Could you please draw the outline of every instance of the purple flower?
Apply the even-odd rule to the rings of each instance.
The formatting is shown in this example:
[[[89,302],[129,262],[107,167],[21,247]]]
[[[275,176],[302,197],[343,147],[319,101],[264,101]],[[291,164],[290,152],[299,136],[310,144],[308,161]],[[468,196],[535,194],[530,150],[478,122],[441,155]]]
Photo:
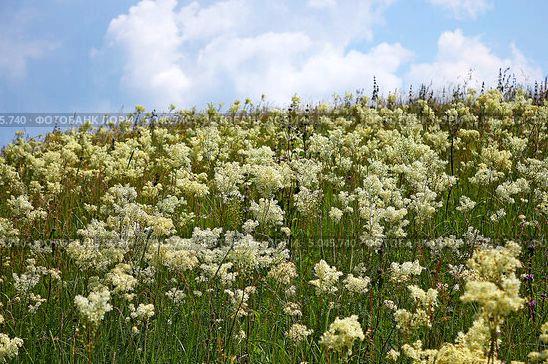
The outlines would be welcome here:
[[[535,321],[535,308],[537,304],[537,301],[533,299],[532,299],[528,302],[530,317],[532,321]]]
[[[528,274],[523,275],[523,279],[526,281],[530,282],[534,280],[534,274],[530,273]]]

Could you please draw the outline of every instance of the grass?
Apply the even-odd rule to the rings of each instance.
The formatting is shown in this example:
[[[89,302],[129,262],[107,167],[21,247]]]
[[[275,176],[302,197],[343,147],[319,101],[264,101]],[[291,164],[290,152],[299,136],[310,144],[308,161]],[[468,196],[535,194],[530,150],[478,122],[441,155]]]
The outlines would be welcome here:
[[[546,212],[539,207],[547,186],[516,168],[530,157],[540,161],[540,173],[546,174],[546,106],[523,102],[518,98],[505,101],[493,91],[472,99],[463,99],[444,104],[422,100],[394,106],[370,108],[358,101],[305,115],[294,110],[275,113],[255,110],[223,115],[211,111],[205,114],[181,113],[179,123],[114,127],[92,132],[85,127],[77,131],[51,133],[42,141],[19,139],[2,151],[0,215],[18,230],[19,243],[0,244],[2,254],[0,312],[4,319],[0,332],[25,340],[14,362],[200,363],[205,362],[295,363],[303,361],[332,363],[345,360],[341,354],[329,352],[318,341],[336,317],[358,316],[366,338],[354,344],[349,361],[359,363],[385,363],[385,352],[420,338],[426,348],[438,348],[470,327],[480,307],[460,301],[465,281],[450,274],[449,265],[465,264],[482,240],[473,238],[456,251],[446,249],[436,255],[424,242],[441,237],[464,237],[471,226],[495,245],[514,239],[522,245],[522,268],[517,272],[535,274],[532,282],[522,281],[520,296],[536,301],[534,316],[527,306],[508,317],[500,332],[499,360],[524,360],[530,351],[539,350],[540,327],[546,320]],[[252,237],[271,246],[285,239],[290,261],[296,265],[295,296],[286,294],[287,287],[267,276],[270,267],[232,268],[238,275],[230,286],[215,278],[202,283],[200,266],[182,273],[145,255],[168,237],[147,232],[140,219],[119,225],[120,230],[139,230],[121,260],[132,265],[131,274],[139,279],[132,302],[154,304],[155,316],[141,325],[131,318],[128,300],[112,292],[111,309],[97,327],[86,323],[74,305],[74,297],[90,293],[89,283],[97,279],[107,285],[107,270],[81,267],[65,246],[95,219],[105,221],[117,212],[102,198],[117,184],[132,186],[138,193],[135,202],[150,216],[162,197],[174,195],[185,199],[186,204],[167,216],[175,222],[185,213],[194,213],[192,221],[177,226],[168,234],[189,238],[195,227],[240,231],[245,220],[255,218],[248,205],[264,196],[249,172],[244,173],[245,182],[237,186],[243,198],[225,199],[214,182],[215,168],[227,160],[247,164],[244,151],[267,145],[274,153],[271,163],[278,169],[289,159],[312,159],[323,166],[315,188],[323,193],[316,208],[300,212],[295,196],[303,187],[297,176],[307,171],[294,171],[291,180],[271,193],[285,212],[282,224],[292,230],[288,239],[278,226],[259,225]],[[442,162],[423,160],[429,174],[424,180],[432,187],[437,178],[456,176],[458,182],[440,190],[432,204],[436,211],[425,219],[406,202],[408,225],[404,226],[405,237],[387,236],[376,251],[361,242],[368,222],[359,208],[367,200],[356,191],[364,186],[364,177],[374,175],[373,159],[389,167],[391,180],[403,198],[417,197],[414,182],[402,169],[430,152]],[[383,302],[391,299],[399,308],[414,308],[405,283],[390,281],[390,263],[417,260],[426,269],[409,283],[439,290],[439,305],[431,317],[432,328],[423,327],[406,337],[396,327],[393,312]],[[372,284],[366,294],[351,294],[341,286],[334,295],[317,295],[308,282],[314,278],[314,265],[321,259],[349,274],[361,262]],[[513,153],[509,170],[493,165],[493,170],[504,170],[504,178],[488,185],[469,182],[484,161],[481,152],[494,145],[499,152],[508,147],[508,137],[524,138],[527,143],[521,154]],[[36,266],[59,269],[62,279],[58,282],[48,274],[39,274],[39,282],[26,292],[16,289],[12,273],[23,274],[28,257],[36,258]],[[249,313],[241,318],[234,314],[225,288],[257,287],[247,303]],[[505,203],[495,191],[500,182],[528,178],[530,189],[517,194],[515,204]],[[330,207],[342,205],[337,196],[341,190],[357,194],[352,209],[339,222],[330,217]],[[10,197],[27,196],[34,210],[45,211],[43,218],[29,219],[29,213],[19,214],[8,201]],[[314,333],[303,342],[295,345],[285,335],[292,323],[304,322]],[[442,131],[448,141],[461,138],[459,147],[436,148],[424,135]],[[329,159],[313,149],[313,137],[320,135],[333,140]],[[478,203],[470,213],[458,212],[460,196],[467,196]],[[286,302],[299,302],[303,316],[294,318],[283,312]],[[183,304],[174,304],[165,293],[175,286],[186,294]],[[29,310],[30,293],[46,299],[34,313]],[[210,194],[203,195],[187,192],[194,182],[209,187]],[[480,140],[458,137],[460,129],[479,130]],[[179,158],[169,146],[181,142],[190,148]],[[456,123],[447,123],[446,110],[463,110]],[[147,182],[153,187],[163,185],[156,196],[145,193]],[[490,216],[502,208],[506,214],[500,221],[492,222]],[[406,136],[415,133],[417,145],[408,146]],[[139,270],[154,266],[149,281]],[[384,200],[388,206],[398,206],[395,195]],[[402,151],[388,152],[395,144],[410,149]],[[224,263],[230,252],[216,259],[216,264]],[[398,132],[399,137],[387,137],[382,131]],[[350,169],[344,169],[345,158],[353,161]],[[402,220],[384,224],[386,231]],[[354,145],[348,135],[363,138]],[[341,177],[342,187],[329,176]],[[44,249],[27,243],[40,241]],[[215,151],[209,160],[207,147]],[[32,186],[32,180],[40,184],[39,190]],[[433,116],[424,115],[425,105]],[[411,362],[402,355],[399,362]],[[1,240],[9,240],[4,231]]]

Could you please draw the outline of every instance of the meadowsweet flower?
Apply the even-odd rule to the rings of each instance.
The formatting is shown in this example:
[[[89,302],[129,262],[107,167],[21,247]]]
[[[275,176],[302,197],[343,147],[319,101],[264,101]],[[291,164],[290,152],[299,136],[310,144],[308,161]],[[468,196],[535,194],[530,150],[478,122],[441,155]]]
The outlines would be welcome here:
[[[281,228],[280,227],[281,232],[285,234],[288,237],[292,236],[291,235],[291,229],[289,227],[285,227],[285,226]]]
[[[500,209],[491,214],[490,216],[490,220],[493,222],[497,222],[506,216],[506,212],[504,209]]]
[[[0,333],[0,361],[4,362],[17,356],[19,352],[19,348],[23,346],[23,340],[17,337],[10,339],[9,336],[3,333]]]
[[[252,286],[248,286],[243,289],[238,289],[234,290],[226,289],[225,291],[228,295],[230,299],[231,305],[232,310],[237,317],[246,316],[250,313],[250,309],[248,305],[248,301],[251,295],[256,292],[256,287]]]
[[[512,196],[522,193],[525,193],[529,191],[529,184],[525,178],[519,178],[515,181],[508,181],[501,184],[497,187],[495,191],[498,197],[502,199],[505,203],[509,203],[511,204],[515,203],[515,199]]]
[[[364,294],[369,291],[370,278],[365,276],[366,277],[356,277],[352,274],[348,274],[346,278],[345,278],[343,282],[347,290],[352,293]]]
[[[384,300],[383,302],[384,306],[388,308],[389,310],[393,310],[393,311],[397,310],[397,305],[391,300]]]
[[[288,315],[293,317],[297,317],[302,316],[302,313],[301,308],[299,304],[295,302],[288,302],[284,307],[284,313]]]
[[[409,280],[414,276],[419,276],[424,269],[424,267],[420,266],[419,262],[420,261],[416,260],[412,262],[404,262],[402,263],[392,262],[390,267],[391,275],[390,279],[395,282],[405,282]]]
[[[102,321],[106,313],[112,310],[112,307],[110,303],[110,292],[107,287],[99,285],[93,289],[87,297],[79,295],[75,296],[74,302],[78,310],[80,315],[86,323],[88,323],[95,327]]]
[[[473,256],[468,262],[467,266],[471,269],[472,279],[468,280],[465,286],[465,292],[461,299],[466,302],[474,301],[479,303],[485,316],[491,318],[501,318],[521,308],[524,301],[519,295],[520,280],[515,276],[515,270],[522,265],[517,257],[520,252],[520,246],[513,242],[508,242],[504,248],[487,249],[476,251]]]
[[[336,222],[339,222],[341,219],[343,215],[343,211],[335,207],[332,207],[329,212],[329,217]]]
[[[313,330],[309,329],[304,325],[299,323],[294,323],[290,328],[285,334],[293,343],[298,344],[303,341],[306,340],[307,337],[313,333]]]
[[[273,195],[276,191],[284,186],[284,175],[280,169],[275,166],[269,165],[264,165],[255,164],[251,165],[248,165],[247,169],[251,175],[251,179],[255,186],[257,190],[261,195],[265,197],[269,197]]]
[[[242,226],[242,230],[247,234],[251,234],[256,229],[259,224],[259,222],[254,220],[246,220]]]
[[[356,339],[362,342],[365,337],[358,319],[358,315],[353,315],[343,319],[336,318],[334,322],[330,324],[329,329],[320,337],[320,344],[330,350],[343,353],[345,355],[349,356],[352,352],[352,347]]]
[[[311,190],[303,186],[298,193],[294,195],[295,201],[295,205],[298,211],[305,216],[311,216],[315,214],[318,210],[321,200],[323,194],[321,190]]]
[[[198,252],[194,246],[191,239],[183,239],[177,236],[173,236],[161,242],[153,245],[151,244],[147,257],[151,261],[166,266],[170,271],[177,272],[183,272],[191,270],[198,266],[199,261],[197,256]]]
[[[40,266],[36,266],[36,261],[33,257],[26,260],[27,265],[25,268],[25,272],[20,275],[16,273],[12,273],[13,283],[15,289],[17,293],[24,296],[28,295],[33,288],[39,283],[42,276],[47,274],[48,270],[44,267]]]
[[[476,206],[476,202],[475,202],[466,196],[461,196],[459,199],[459,206],[456,207],[456,211],[457,210],[463,213],[466,213],[470,211]]]
[[[392,349],[386,353],[386,359],[396,362],[398,359],[401,353],[393,349]]]
[[[0,217],[0,248],[7,247],[11,246],[19,241],[18,236],[19,236],[19,232],[13,225],[10,220]]]
[[[342,272],[338,271],[336,267],[332,267],[327,264],[327,262],[322,259],[314,266],[314,273],[317,278],[308,282],[316,288],[316,292],[319,296],[325,293],[333,293],[338,290],[337,285],[339,279],[343,274]]]
[[[202,274],[195,279],[199,282],[208,282],[212,279],[215,278],[219,280],[223,286],[230,286],[235,280],[238,274],[237,272],[232,271],[234,264],[230,262],[218,264],[216,263],[202,263],[199,267],[202,272]]]
[[[440,237],[436,239],[426,241],[425,244],[434,254],[440,254],[443,249],[451,250],[458,253],[458,249],[464,245],[463,239],[458,239],[454,236],[448,236],[446,237]]]
[[[407,287],[410,292],[410,295],[416,304],[415,310],[411,312],[405,309],[397,309],[394,313],[394,317],[396,321],[398,329],[407,334],[421,326],[431,327],[431,318],[434,308],[439,304],[437,299],[438,293],[436,289],[430,289],[426,292],[414,284]]]
[[[539,352],[534,351],[528,354],[528,358],[531,362],[535,363],[539,362],[541,363],[545,363],[548,359],[548,349],[545,349]],[[541,329],[540,342],[545,345],[548,344],[548,322],[545,322],[541,327]]]
[[[42,296],[32,293],[30,293],[29,297],[29,301],[31,302],[28,307],[30,313],[32,314],[36,312],[41,305],[42,303],[46,302],[46,299],[41,297]]]
[[[292,262],[282,262],[275,266],[269,271],[268,276],[270,277],[280,284],[288,286],[294,278],[297,277],[296,265]]]
[[[406,357],[410,358],[414,364],[425,364],[434,363],[435,357],[438,351],[434,349],[423,349],[423,345],[421,340],[418,340],[411,344],[404,344],[402,347],[402,351]]]
[[[127,264],[120,263],[114,268],[106,275],[106,280],[114,287],[113,292],[116,293],[127,293],[133,291],[133,290],[137,284],[137,279],[130,274],[131,269],[131,265]]]
[[[175,305],[179,305],[183,303],[186,296],[186,295],[183,291],[176,288],[171,288],[170,290],[165,293],[165,294]]]
[[[284,212],[278,204],[277,200],[272,199],[268,200],[261,198],[258,203],[252,201],[250,208],[251,213],[253,214],[260,225],[270,226],[274,225],[282,225],[284,216]]]
[[[243,184],[245,179],[245,169],[237,162],[228,162],[215,168],[214,182],[221,195],[225,201],[232,199],[241,199],[242,195],[240,192],[240,188]]]
[[[137,308],[132,304],[128,305],[131,312],[130,317],[137,320],[141,324],[146,322],[152,318],[155,314],[154,305],[152,304],[141,304],[143,303],[139,304]]]

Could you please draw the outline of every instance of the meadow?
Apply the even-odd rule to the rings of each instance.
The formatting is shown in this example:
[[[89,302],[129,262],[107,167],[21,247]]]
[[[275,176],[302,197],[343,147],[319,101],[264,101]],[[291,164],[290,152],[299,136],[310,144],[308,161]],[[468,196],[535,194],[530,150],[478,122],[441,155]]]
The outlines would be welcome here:
[[[136,122],[105,126],[84,125],[69,131],[56,130],[39,139],[19,136],[0,153],[0,362],[125,363],[481,363],[546,362],[548,358],[546,219],[548,215],[548,99],[517,88],[510,95],[500,90],[466,91],[442,102],[422,95],[404,101],[392,95],[385,98],[348,95],[311,107],[294,96],[289,109],[266,108],[248,101],[236,102],[224,114],[212,105],[205,111],[171,109],[172,117],[155,119],[140,106],[135,109]]]

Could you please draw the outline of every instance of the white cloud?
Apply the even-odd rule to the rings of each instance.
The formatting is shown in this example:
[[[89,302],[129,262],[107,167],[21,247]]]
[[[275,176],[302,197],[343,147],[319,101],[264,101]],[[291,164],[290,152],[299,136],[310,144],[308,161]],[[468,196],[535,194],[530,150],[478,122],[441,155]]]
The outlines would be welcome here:
[[[248,9],[245,5],[244,1],[236,0],[229,0],[215,3],[206,8],[201,7],[198,2],[193,2],[181,9],[177,17],[178,24],[179,24],[181,33],[184,39],[189,40],[203,39],[219,35],[230,31],[243,25],[242,20],[248,16]]]
[[[58,43],[50,40],[40,39],[27,36],[26,29],[29,24],[36,16],[34,12],[28,9],[23,9],[5,19],[5,16],[0,17],[0,77],[16,81],[26,76],[28,63],[33,60],[41,59],[54,49],[58,47]]]
[[[267,3],[249,0],[228,0],[215,2],[208,6],[201,6],[196,1],[181,8],[176,0],[142,0],[125,14],[119,16],[111,21],[107,34],[111,46],[122,50],[124,59],[122,86],[138,99],[159,106],[164,106],[172,102],[181,105],[217,100],[231,101],[233,97],[260,97],[264,92],[268,99],[279,104],[286,103],[295,92],[311,98],[329,98],[334,91],[340,92],[370,87],[375,74],[385,87],[397,87],[402,82],[396,73],[401,65],[410,59],[411,53],[398,44],[381,44],[367,52],[352,50],[349,42],[371,39],[373,26],[382,20],[382,12],[392,1],[376,0],[371,1],[349,0],[330,6],[335,0],[317,0],[301,4],[287,0]],[[321,7],[312,15],[309,6]]]
[[[450,11],[452,15],[458,19],[467,18],[474,18],[490,9],[493,6],[491,0],[429,0],[430,3],[434,5],[440,6]]]
[[[396,74],[400,66],[411,58],[411,53],[400,45],[383,43],[375,47],[368,53],[353,50],[346,52],[327,43],[315,42],[303,33],[268,33],[254,38],[223,40],[211,44],[200,54],[200,64],[204,69],[213,70],[220,75],[212,75],[211,79],[215,79],[222,74],[229,74],[235,94],[239,97],[266,93],[271,101],[278,103],[286,103],[292,94],[296,93],[308,99],[328,98],[335,92],[353,91],[359,88],[369,88],[375,75],[385,89],[401,87],[401,80]]]
[[[465,36],[461,30],[456,30],[442,33],[438,40],[438,48],[436,58],[432,63],[421,63],[411,65],[407,78],[409,82],[420,83],[432,82],[434,86],[439,87],[448,83],[462,83],[470,77],[469,84],[474,87],[479,87],[483,81],[491,85],[496,84],[499,68],[505,69],[509,67],[516,76],[518,82],[529,82],[533,80],[542,78],[542,72],[540,68],[528,61],[524,55],[512,44],[512,56],[506,58],[495,55],[492,50],[477,38]]]
[[[108,34],[112,44],[122,48],[126,56],[122,84],[136,94],[155,103],[162,102],[166,105],[179,99],[188,91],[191,85],[191,80],[183,70],[183,54],[179,52],[183,41],[174,10],[177,4],[176,0],[144,0],[130,8],[128,14],[121,15],[111,21],[108,30]]]
[[[35,41],[2,36],[0,38],[0,76],[3,76],[9,79],[20,79],[26,75],[27,67],[28,62],[34,59],[39,59],[41,58],[50,51],[56,48],[56,44],[45,41]]]
[[[319,8],[319,9],[323,8],[327,8],[332,7],[337,5],[337,1],[335,0],[308,0],[308,6],[312,7],[313,8]]]
[[[433,82],[437,87],[449,82],[462,83],[472,70],[472,84],[485,80],[495,82],[499,68],[511,67],[513,72],[535,78],[542,76],[539,68],[529,62],[514,45],[511,56],[505,58],[497,55],[477,38],[467,37],[459,30],[444,32],[439,38],[437,55],[432,62],[411,64],[413,53],[400,44],[381,43],[369,49],[356,49],[353,44],[371,40],[373,27],[382,20],[382,13],[392,0],[354,0],[338,1],[336,6],[329,6],[332,1],[317,0],[313,3],[321,8],[310,9],[311,1],[299,3],[286,0],[265,3],[257,0],[221,0],[204,7],[195,2],[182,6],[175,0],[142,0],[125,14],[119,16],[111,21],[107,34],[111,47],[121,50],[124,64],[121,85],[138,102],[162,108],[171,103],[181,106],[186,106],[214,101],[229,103],[236,98],[251,97],[257,99],[264,93],[269,101],[279,105],[287,104],[294,92],[309,100],[328,99],[335,92],[341,93],[363,88],[369,93],[375,75],[384,91],[402,87],[406,83]]]

